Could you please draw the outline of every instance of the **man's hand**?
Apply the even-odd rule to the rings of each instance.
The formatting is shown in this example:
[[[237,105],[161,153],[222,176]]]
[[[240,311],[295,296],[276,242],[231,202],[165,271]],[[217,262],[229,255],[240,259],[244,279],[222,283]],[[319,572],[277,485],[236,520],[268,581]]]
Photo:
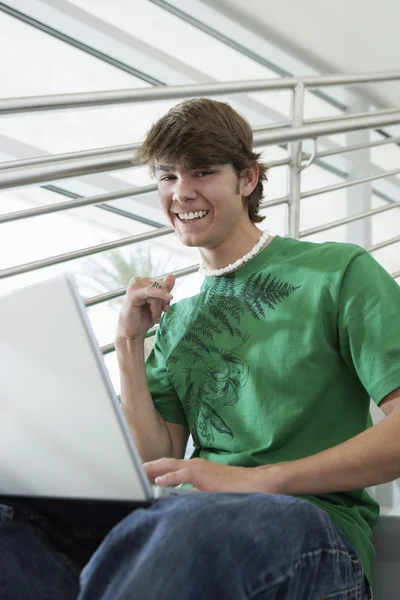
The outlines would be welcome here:
[[[157,323],[159,323],[162,312],[168,312],[171,299],[173,298],[171,291],[175,283],[175,276],[171,274],[165,277],[163,281],[159,281],[159,287],[152,287],[154,280],[144,277],[134,277],[130,280],[125,297],[123,305],[121,309],[118,322],[116,339],[119,343],[122,340],[133,341],[138,339],[144,340],[147,331]]]
[[[264,491],[270,493],[279,493],[278,465],[270,465],[270,478],[264,470],[262,474],[258,468],[235,467],[221,464],[198,458],[187,460],[181,460],[168,458],[157,460],[143,464],[149,480],[157,485],[168,486],[184,484],[192,484],[197,490],[207,492],[236,492],[240,493]]]

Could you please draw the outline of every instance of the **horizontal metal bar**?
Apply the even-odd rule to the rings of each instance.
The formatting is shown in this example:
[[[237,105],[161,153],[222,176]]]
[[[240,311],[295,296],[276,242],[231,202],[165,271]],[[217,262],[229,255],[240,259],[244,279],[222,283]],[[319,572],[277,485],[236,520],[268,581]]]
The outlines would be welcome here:
[[[290,163],[290,158],[283,158],[285,159],[281,159],[273,161],[269,161],[267,164],[268,168],[270,169],[279,167],[284,166],[288,166]]]
[[[73,177],[79,177],[85,175],[114,170],[130,168],[134,165],[134,157],[132,152],[122,151],[123,152],[95,156],[82,159],[75,159],[51,162],[44,165],[35,165],[20,169],[12,168],[0,170],[0,189],[5,189],[27,185],[40,184],[44,182]]]
[[[91,158],[108,154],[117,154],[120,152],[132,152],[132,160],[129,164],[130,167],[135,166],[134,153],[140,147],[140,143],[135,144],[88,150],[77,152],[46,156],[29,159],[9,161],[0,163],[0,172],[12,168],[23,168],[33,166],[43,165],[75,159],[82,159]],[[331,150],[324,151],[317,153],[316,158],[322,158],[344,153],[382,146],[393,143],[400,143],[400,136],[398,137],[388,138],[366,144],[335,148]],[[268,126],[259,126],[254,128],[253,132],[257,133],[291,126],[284,122]],[[268,162],[268,168],[287,166],[290,162],[290,158],[286,158]],[[325,121],[319,120],[309,120],[305,123],[321,123]],[[360,113],[360,115],[368,115],[368,113]],[[335,118],[329,121],[337,120],[336,116]],[[307,154],[303,158],[307,160]],[[345,119],[351,117],[346,115]],[[394,112],[391,108],[390,113]],[[386,113],[387,111],[380,111]]]
[[[365,83],[371,83],[400,80],[400,71],[362,73],[350,75],[334,75],[305,77],[301,78],[288,77],[247,81],[220,82],[208,84],[198,84],[147,88],[93,92],[18,98],[7,98],[0,101],[0,115],[78,108],[121,104],[139,102],[144,102],[202,96],[211,96],[225,94],[249,93],[263,91],[292,89],[301,82],[308,88],[344,85],[357,85]]]
[[[362,150],[386,145],[391,144],[395,144],[400,143],[400,136],[398,137],[391,137],[380,140],[375,142],[371,142],[367,144],[362,144],[350,146],[342,147],[335,148],[330,150],[318,152],[316,155],[316,159],[321,158]],[[290,158],[285,158],[279,160],[267,162],[269,169],[276,167],[287,166],[290,164]],[[304,154],[302,159],[306,160],[310,157],[308,156],[310,155]]]
[[[43,215],[90,205],[113,201],[117,199],[149,193],[157,190],[157,186],[153,184],[152,185],[133,188],[85,198],[80,198],[76,199],[49,205],[41,206],[30,209],[8,213],[0,216],[0,223],[15,221],[22,219]]]
[[[400,202],[395,202],[386,206],[373,209],[344,218],[316,227],[307,230],[301,231],[299,237],[301,238],[318,233],[328,230],[353,222],[357,220],[366,218],[371,217],[377,214],[391,210],[395,208],[400,208]]]
[[[380,179],[400,174],[400,169],[394,170],[357,179],[345,181],[345,182],[311,190],[301,194],[301,199],[304,199],[322,194],[340,190],[349,187],[366,183]]]
[[[388,114],[381,114],[378,112],[373,115],[353,118],[341,118],[326,122],[308,124],[298,127],[286,128],[282,130],[254,134],[254,139],[253,146],[258,147],[265,145],[275,145],[305,139],[313,139],[323,136],[335,134],[387,126],[400,123],[400,109],[395,112]]]
[[[132,244],[167,235],[174,232],[173,227],[166,227],[153,231],[141,234],[89,247],[79,250],[36,261],[5,269],[0,271],[0,279],[32,271],[49,266],[88,256]]]
[[[124,287],[114,290],[86,299],[85,302],[86,307],[90,307],[104,302],[110,301],[123,296],[128,288]],[[177,278],[180,278],[197,272],[199,268],[199,263],[194,265],[180,270],[165,274],[154,277],[154,279],[164,279],[167,275],[172,274]]]
[[[337,115],[329,116],[317,119],[308,119],[304,120],[304,124],[321,123],[325,123],[334,122],[339,119],[342,120],[346,120],[355,118],[359,118],[369,116],[374,113],[363,111],[365,112],[351,113],[344,114],[339,117]],[[395,113],[400,109],[397,108],[389,108],[385,109],[381,109],[378,114],[385,115],[389,115]]]
[[[290,196],[288,195],[284,195],[286,196],[279,197],[275,199],[269,200],[263,201],[265,202],[260,203],[259,208],[260,209],[286,204],[289,202]]]
[[[374,245],[367,248],[368,253],[369,252],[373,252],[393,244],[400,242],[400,235],[390,239]]]
[[[0,172],[9,169],[25,168],[26,167],[51,164],[57,162],[98,157],[125,152],[132,152],[132,164],[134,164],[134,157],[136,150],[141,146],[141,142],[133,144],[109,147],[105,147],[98,149],[90,149],[82,151],[66,153],[54,155],[48,155],[20,160],[13,160],[0,163]],[[291,124],[290,120],[266,125],[254,126],[253,133],[261,133],[279,129],[289,128]],[[328,122],[334,122],[338,120],[337,116],[323,119],[305,120],[304,124],[318,124]],[[371,113],[365,112],[364,113],[350,114],[341,116],[339,120],[346,120],[357,117],[369,117]],[[378,113],[383,115],[387,114],[391,114],[398,111],[398,109],[385,109]],[[381,141],[375,145],[382,145]]]
[[[115,343],[111,343],[100,347],[100,350],[104,356],[111,353],[115,351]],[[150,338],[155,336],[159,326],[155,326],[148,331],[145,336],[146,339]]]
[[[291,125],[291,121],[280,121],[282,122],[272,123],[267,125],[263,125],[255,126],[252,128],[253,132],[267,131],[272,130],[290,127]]]
[[[129,167],[137,165],[134,159],[136,150],[141,146],[141,143],[134,144],[108,147],[104,147],[99,149],[90,149],[82,151],[52,155],[48,155],[20,160],[13,160],[0,163],[0,172],[12,169],[19,169],[42,165],[52,165],[53,163],[66,162],[77,159],[89,159],[99,157],[100,158],[127,152],[131,160]],[[274,124],[258,126],[253,131],[264,132],[290,126],[290,122],[280,122]]]
[[[100,347],[100,350],[104,356],[115,351],[115,344],[113,343],[111,343]]]
[[[393,273],[392,272],[392,276],[395,280],[396,279],[400,277],[400,270],[398,271],[397,271]]]
[[[37,184],[46,181],[76,176],[81,176],[86,174],[131,167],[133,163],[133,158],[131,152],[116,153],[109,155],[99,156],[86,159],[74,159],[52,163],[45,166],[40,165],[28,167],[24,169],[6,169],[0,172],[0,190],[18,186]],[[258,147],[283,143],[303,139],[312,139],[324,135],[392,125],[400,122],[400,110],[388,115],[377,113],[371,116],[351,119],[340,119],[326,123],[318,123],[257,133],[254,136],[254,146]]]
[[[7,98],[0,100],[0,116],[14,114],[94,107],[175,99],[181,99],[202,96],[215,96],[229,94],[249,93],[262,91],[291,89],[294,87],[293,78],[262,79],[249,81],[222,82],[207,84],[198,84],[156,87],[150,88],[137,88],[107,91],[38,96],[39,97]]]
[[[0,223],[10,222],[32,217],[44,215],[60,211],[68,210],[90,205],[103,203],[126,197],[140,195],[157,191],[157,185],[153,184],[152,185],[134,188],[86,198],[81,198],[44,206],[37,207],[30,209],[8,213],[0,216]],[[289,201],[289,196],[267,201],[260,205],[260,208],[279,205]]]
[[[318,153],[316,157],[318,158],[322,158],[345,153],[367,149],[400,142],[400,136],[396,137],[392,137],[386,138],[384,140],[351,146],[348,146],[340,148],[336,148]]]
[[[77,159],[81,159],[99,157],[106,155],[118,154],[122,152],[126,152],[131,153],[132,160],[133,160],[136,150],[142,145],[139,143],[86,150],[53,155],[48,155],[20,160],[5,161],[0,163],[0,171],[13,168],[24,168],[29,166],[33,166],[51,164],[57,162],[67,161]]]

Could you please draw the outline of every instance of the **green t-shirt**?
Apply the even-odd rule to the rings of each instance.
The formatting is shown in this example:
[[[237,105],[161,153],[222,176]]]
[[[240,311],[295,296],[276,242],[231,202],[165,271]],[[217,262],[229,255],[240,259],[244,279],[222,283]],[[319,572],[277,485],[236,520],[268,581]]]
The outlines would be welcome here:
[[[276,236],[262,252],[235,273],[221,277],[206,277],[199,294],[174,304],[163,318],[147,363],[148,381],[155,405],[165,421],[188,425],[195,447],[194,456],[226,464],[251,467],[303,458],[344,442],[372,425],[369,409],[370,396],[378,404],[389,393],[400,386],[400,288],[388,274],[363,248],[350,244],[329,243],[317,244]],[[304,497],[326,511],[347,536],[360,556],[366,575],[370,580],[374,551],[371,540],[371,529],[379,516],[379,506],[364,489],[346,492]]]

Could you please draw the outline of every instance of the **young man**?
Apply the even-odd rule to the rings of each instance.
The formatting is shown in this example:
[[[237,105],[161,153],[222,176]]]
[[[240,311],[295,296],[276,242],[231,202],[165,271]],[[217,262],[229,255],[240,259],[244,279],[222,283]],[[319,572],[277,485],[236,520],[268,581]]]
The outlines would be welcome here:
[[[124,409],[150,479],[157,484],[193,486],[194,493],[157,501],[150,509],[134,511],[112,529],[82,572],[79,600],[145,598],[185,599],[275,599],[365,598],[374,555],[370,534],[380,509],[364,488],[400,477],[400,341],[400,288],[364,249],[350,244],[316,244],[268,235],[256,227],[266,169],[252,149],[252,134],[248,123],[226,104],[201,98],[177,105],[152,127],[137,157],[151,166],[157,179],[161,205],[183,245],[199,247],[205,279],[199,295],[171,305],[174,277],[158,282],[143,277],[131,280],[118,324],[116,342]],[[144,364],[144,336],[152,325],[160,322],[152,354]],[[384,411],[388,418],[373,427],[369,413],[370,396]],[[53,577],[65,577],[65,559],[49,551],[46,560],[54,559]],[[55,599],[73,598],[77,590],[64,582],[64,595],[53,581]],[[61,544],[55,533],[52,519],[52,546],[76,559],[72,550]],[[189,433],[196,447],[191,461],[183,459]],[[21,515],[17,524],[23,540],[27,529],[21,529]],[[4,598],[40,598],[21,594]]]

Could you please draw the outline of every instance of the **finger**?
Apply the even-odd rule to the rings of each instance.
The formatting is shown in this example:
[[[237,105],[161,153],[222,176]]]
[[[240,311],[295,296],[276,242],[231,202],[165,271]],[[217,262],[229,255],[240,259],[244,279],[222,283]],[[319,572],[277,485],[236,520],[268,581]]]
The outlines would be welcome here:
[[[171,471],[182,469],[186,462],[178,459],[170,458],[164,458],[142,464],[148,476],[154,478],[165,474]]]
[[[142,304],[150,298],[162,300],[166,302],[170,302],[173,298],[172,294],[166,291],[162,288],[153,288],[150,286],[148,287],[134,290],[132,295],[131,302],[134,302],[137,298]]]
[[[170,309],[170,303],[163,303],[162,307],[162,311],[164,312],[168,312]]]
[[[152,299],[148,299],[147,303],[149,306],[149,308],[152,320],[155,323],[159,323],[160,321],[161,314],[162,310],[162,306],[161,301]]]
[[[176,485],[187,483],[191,483],[190,478],[190,472],[188,468],[184,468],[179,470],[170,472],[160,476],[158,476],[154,479],[155,485],[161,485],[165,486]]]

